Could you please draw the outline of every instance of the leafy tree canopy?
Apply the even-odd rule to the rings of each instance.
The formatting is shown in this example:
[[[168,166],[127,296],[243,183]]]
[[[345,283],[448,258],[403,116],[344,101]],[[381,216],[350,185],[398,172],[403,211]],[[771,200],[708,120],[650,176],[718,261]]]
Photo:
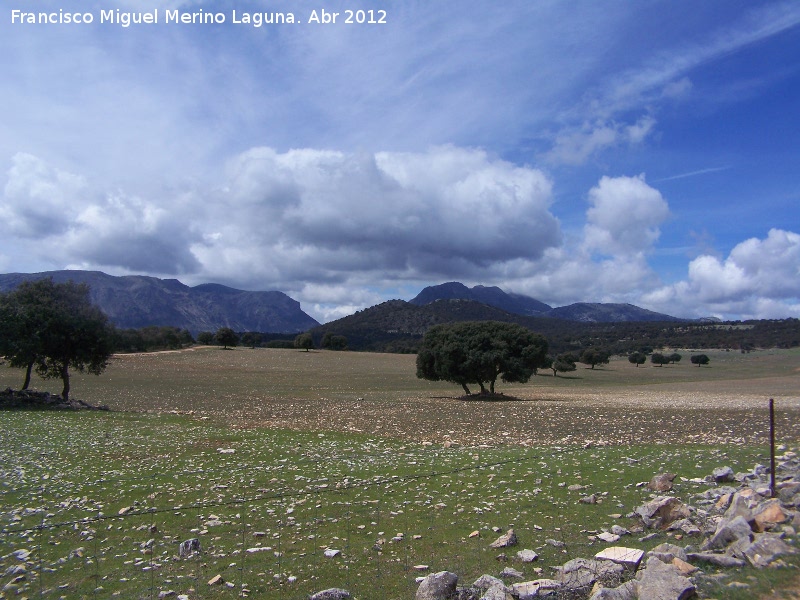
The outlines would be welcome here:
[[[628,357],[629,362],[636,365],[637,369],[639,365],[640,365],[645,363],[647,359],[647,355],[645,353],[637,351],[630,354]]]
[[[580,358],[580,362],[584,364],[590,365],[593,370],[596,364],[609,364],[610,353],[604,350],[594,348],[587,349],[582,352]]]
[[[70,368],[98,375],[104,371],[113,350],[114,330],[101,310],[90,302],[88,285],[71,282],[55,284],[51,278],[25,282],[0,298],[0,352],[12,366],[27,369],[24,389],[28,386],[32,368],[43,378],[60,378],[63,383],[62,397],[68,401],[70,389]]]
[[[295,337],[294,343],[294,347],[299,349],[303,349],[307,352],[314,347],[314,342],[311,333],[305,332]]]
[[[554,377],[556,377],[558,373],[571,372],[576,370],[576,362],[574,356],[568,353],[558,355],[554,360],[553,358],[550,367],[553,371]]]
[[[224,327],[219,329],[214,336],[218,344],[222,344],[225,350],[229,347],[235,347],[239,344],[239,339],[236,333],[230,328]]]
[[[710,362],[710,358],[704,354],[698,354],[690,356],[690,360],[692,364],[696,364],[699,366],[706,365]]]
[[[423,339],[417,358],[417,377],[435,381],[448,381],[461,385],[466,393],[470,395],[469,384],[477,384],[483,393],[493,393],[498,376],[505,382],[527,382],[537,368],[548,367],[547,356],[548,344],[544,338],[519,325],[494,321],[475,321],[437,325],[428,330]]]

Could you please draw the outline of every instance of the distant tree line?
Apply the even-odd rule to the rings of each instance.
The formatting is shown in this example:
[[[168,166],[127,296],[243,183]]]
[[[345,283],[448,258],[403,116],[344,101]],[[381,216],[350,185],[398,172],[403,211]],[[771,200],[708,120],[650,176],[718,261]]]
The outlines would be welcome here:
[[[188,330],[169,326],[150,326],[141,328],[116,329],[113,338],[114,351],[120,353],[149,352],[153,351],[178,349],[192,345],[195,341]]]
[[[549,318],[514,315],[489,306],[473,302],[438,302],[419,307],[397,299],[356,313],[343,319],[314,328],[310,332],[317,347],[321,347],[322,338],[329,332],[346,336],[349,350],[402,353],[416,353],[421,345],[424,333],[434,325],[459,321],[491,320],[516,323],[547,338],[552,356],[569,353],[579,357],[586,349],[601,348],[610,355],[627,356],[644,348],[647,355],[668,348],[699,348],[748,352],[757,348],[787,348],[800,347],[800,319],[752,320],[738,322],[636,322],[590,323]]]

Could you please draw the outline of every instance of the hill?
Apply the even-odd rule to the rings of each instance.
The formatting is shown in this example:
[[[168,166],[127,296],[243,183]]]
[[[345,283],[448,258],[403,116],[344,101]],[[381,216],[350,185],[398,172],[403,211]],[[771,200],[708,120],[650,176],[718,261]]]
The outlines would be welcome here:
[[[438,285],[426,287],[410,302],[421,307],[439,300],[460,299],[481,302],[514,314],[529,316],[549,317],[574,321],[603,323],[614,322],[645,321],[685,321],[672,316],[651,311],[629,304],[603,303],[577,303],[566,306],[555,308],[526,295],[506,292],[497,287],[487,287],[480,285],[470,288],[458,282],[450,282]]]
[[[586,348],[601,347],[615,354],[627,354],[635,350],[670,348],[709,348],[738,350],[745,352],[755,348],[792,348],[800,345],[800,319],[750,321],[730,323],[717,323],[668,320],[651,320],[608,322],[598,322],[518,315],[473,300],[443,299],[422,306],[399,300],[388,301],[335,321],[313,328],[311,332],[317,346],[326,332],[347,337],[349,349],[385,352],[414,352],[428,328],[439,323],[473,320],[493,320],[517,323],[543,335],[548,341],[552,355],[567,352],[579,352]]]
[[[665,322],[669,321],[678,322],[687,320],[641,308],[631,304],[615,303],[576,303],[569,305],[552,309],[547,313],[548,317],[584,322],[604,323],[619,322]]]
[[[495,307],[511,313],[529,316],[540,316],[552,310],[551,306],[525,295],[505,292],[498,287],[494,286],[489,287],[478,285],[470,288],[458,282],[450,282],[442,284],[426,287],[409,303],[422,306],[438,300],[451,299],[474,300]]]
[[[201,331],[215,331],[221,327],[229,327],[237,331],[254,331],[280,333],[297,333],[318,325],[318,322],[302,311],[298,302],[280,291],[243,291],[217,284],[206,284],[190,287],[174,279],[162,279],[145,276],[113,276],[93,271],[66,270],[29,274],[16,273],[0,275],[0,291],[9,291],[23,281],[52,277],[56,283],[70,281],[89,284],[92,301],[100,307],[118,328],[137,328],[155,325],[173,326],[188,330],[195,334]]]

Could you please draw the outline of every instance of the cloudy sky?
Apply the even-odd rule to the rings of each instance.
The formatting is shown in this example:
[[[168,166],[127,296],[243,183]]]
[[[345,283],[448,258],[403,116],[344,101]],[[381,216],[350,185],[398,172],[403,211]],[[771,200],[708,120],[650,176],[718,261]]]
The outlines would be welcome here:
[[[0,115],[0,272],[33,272],[69,268],[176,278],[190,285],[213,281],[244,289],[285,291],[322,322],[392,298],[410,299],[426,286],[450,281],[498,286],[558,306],[578,301],[626,302],[682,317],[763,318],[800,317],[800,2],[707,0],[565,2],[550,0],[350,0],[7,0],[0,9]],[[291,12],[296,23],[254,25],[236,21],[262,13]],[[119,20],[128,12],[157,14],[159,23],[122,25]],[[174,12],[218,23],[165,23]],[[323,11],[339,14],[335,23],[308,22]],[[386,23],[345,23],[348,8],[354,15]],[[31,11],[56,23],[29,23]],[[65,23],[78,10],[86,23]]]

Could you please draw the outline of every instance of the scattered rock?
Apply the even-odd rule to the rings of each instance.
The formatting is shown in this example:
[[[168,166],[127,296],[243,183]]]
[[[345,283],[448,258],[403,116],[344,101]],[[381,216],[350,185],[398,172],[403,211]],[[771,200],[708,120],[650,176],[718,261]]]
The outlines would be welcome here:
[[[309,600],[345,600],[351,598],[349,591],[337,588],[331,588],[316,593],[309,597]]]
[[[703,552],[700,553],[687,553],[688,560],[694,562],[706,562],[716,566],[728,568],[734,567],[736,568],[746,566],[746,561],[722,554]]]
[[[490,544],[490,548],[503,548],[513,546],[517,544],[518,540],[513,528],[509,529],[507,533],[501,536],[496,540]]]
[[[667,496],[661,496],[635,509],[635,513],[639,515],[646,526],[651,528],[664,527],[677,520],[687,518],[691,515],[688,507],[675,497]]]
[[[516,556],[520,560],[524,563],[531,563],[535,561],[539,558],[538,554],[534,550],[525,549],[518,552]]]
[[[415,596],[415,600],[448,600],[455,595],[458,578],[453,572],[442,571],[427,576],[423,579],[418,588]]]
[[[734,475],[734,470],[730,467],[721,467],[714,470],[712,474],[713,481],[720,483],[731,482],[735,480]]]
[[[789,516],[782,507],[779,499],[772,499],[760,504],[753,512],[753,519],[754,524],[753,529],[757,532],[764,532],[772,529],[777,525],[783,523],[788,520]]]
[[[207,583],[209,586],[220,585],[224,583],[224,579],[223,579],[222,575],[218,574],[210,579]]]
[[[663,492],[671,490],[673,486],[673,482],[677,474],[669,473],[662,473],[654,476],[650,481],[647,486],[650,490],[658,492]]]
[[[517,570],[510,567],[505,567],[499,576],[502,578],[521,578],[525,577],[523,573]]]
[[[686,600],[695,594],[695,586],[689,579],[681,574],[673,565],[664,563],[656,557],[650,557],[646,564],[646,568],[637,573],[638,589],[639,598],[650,600]]]
[[[607,548],[595,554],[595,559],[600,560],[607,560],[619,564],[637,569],[644,555],[644,550],[616,546]]]
[[[516,583],[511,586],[512,592],[515,595],[521,600],[532,600],[543,597],[551,592],[559,590],[562,586],[561,582],[551,579],[539,579],[526,582]]]

